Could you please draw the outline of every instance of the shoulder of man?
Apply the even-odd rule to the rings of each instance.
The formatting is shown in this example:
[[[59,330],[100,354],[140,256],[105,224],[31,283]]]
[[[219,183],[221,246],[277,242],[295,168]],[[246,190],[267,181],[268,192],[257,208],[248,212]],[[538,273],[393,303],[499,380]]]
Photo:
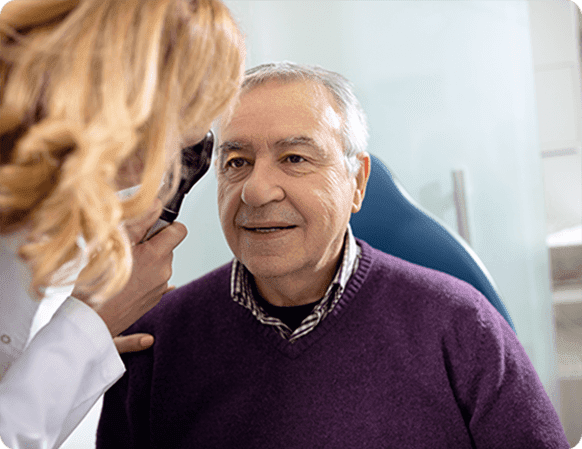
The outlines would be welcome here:
[[[370,259],[372,263],[367,276],[366,283],[374,290],[383,291],[390,306],[394,312],[413,317],[419,322],[426,322],[434,325],[440,323],[446,327],[452,324],[464,321],[472,325],[476,322],[495,322],[504,321],[485,296],[470,284],[453,276],[443,272],[418,265],[385,253],[370,246],[364,242],[360,241],[363,251],[362,260]]]

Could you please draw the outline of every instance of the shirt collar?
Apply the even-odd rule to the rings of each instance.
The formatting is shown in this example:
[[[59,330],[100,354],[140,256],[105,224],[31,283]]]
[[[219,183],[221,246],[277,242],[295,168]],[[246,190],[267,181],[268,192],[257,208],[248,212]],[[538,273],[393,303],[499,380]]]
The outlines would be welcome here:
[[[355,269],[359,251],[359,247],[356,242],[350,225],[348,224],[344,240],[343,257],[342,262],[326,291],[326,297],[337,284],[342,292]],[[237,258],[234,258],[231,273],[231,284],[230,289],[232,298],[246,307],[251,309],[250,301],[254,302],[250,280],[251,273],[246,268]]]

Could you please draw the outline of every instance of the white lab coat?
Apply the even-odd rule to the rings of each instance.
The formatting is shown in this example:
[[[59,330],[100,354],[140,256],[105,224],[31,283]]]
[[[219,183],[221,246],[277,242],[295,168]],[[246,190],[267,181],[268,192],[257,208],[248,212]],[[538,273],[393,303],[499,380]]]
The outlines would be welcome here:
[[[61,445],[105,391],[123,375],[125,368],[117,351],[106,325],[94,310],[75,298],[69,297],[60,305],[48,323],[31,338],[31,326],[40,303],[29,296],[30,274],[27,268],[16,256],[19,239],[17,235],[0,237],[0,439],[11,449],[57,448]]]

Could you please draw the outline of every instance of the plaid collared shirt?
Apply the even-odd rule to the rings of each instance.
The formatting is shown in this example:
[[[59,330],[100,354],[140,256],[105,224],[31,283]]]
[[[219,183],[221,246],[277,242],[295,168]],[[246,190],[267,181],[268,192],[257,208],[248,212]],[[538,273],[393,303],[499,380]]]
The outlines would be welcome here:
[[[232,299],[238,304],[248,309],[260,323],[274,327],[283,338],[288,340],[292,343],[312,331],[333,309],[341,297],[348,281],[352,275],[357,269],[361,254],[361,249],[355,240],[350,226],[348,224],[344,245],[343,259],[341,264],[321,301],[315,306],[313,310],[302,322],[299,327],[293,331],[279,319],[268,315],[255,299],[251,285],[251,274],[242,263],[235,258],[232,265],[230,290]]]

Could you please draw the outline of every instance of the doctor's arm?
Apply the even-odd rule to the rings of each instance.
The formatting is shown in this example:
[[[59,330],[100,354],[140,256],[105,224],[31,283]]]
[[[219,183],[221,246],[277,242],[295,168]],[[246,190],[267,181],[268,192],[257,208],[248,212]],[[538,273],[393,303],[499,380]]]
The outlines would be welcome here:
[[[162,296],[168,289],[167,283],[171,274],[172,250],[185,238],[186,229],[181,223],[174,223],[148,241],[133,247],[134,266],[129,282],[120,293],[96,307],[90,307],[83,300],[83,295],[76,292],[63,303],[46,326],[37,333],[21,356],[14,362],[0,382],[0,439],[11,449],[25,448],[30,449],[59,447],[89,411],[102,394],[120,378],[125,370],[118,351],[142,349],[141,345],[132,344],[133,339],[138,342],[144,335],[130,336],[129,347],[127,338],[114,342],[113,338],[126,329],[160,301]],[[132,230],[138,233],[139,225]]]

